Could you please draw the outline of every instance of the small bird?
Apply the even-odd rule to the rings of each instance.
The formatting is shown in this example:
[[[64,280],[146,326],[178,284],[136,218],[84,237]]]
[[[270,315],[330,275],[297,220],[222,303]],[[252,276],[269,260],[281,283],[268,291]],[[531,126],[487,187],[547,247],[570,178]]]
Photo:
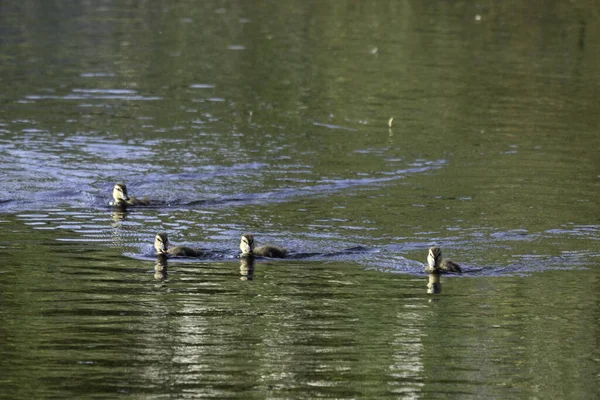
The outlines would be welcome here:
[[[457,264],[447,259],[443,259],[441,249],[438,247],[430,247],[427,259],[428,265],[425,270],[429,274],[436,274],[447,272],[462,273],[461,267]]]
[[[141,205],[149,205],[150,201],[147,199],[141,199],[133,197],[129,197],[128,194],[126,185],[122,183],[117,183],[114,187],[112,192],[113,200],[110,204],[117,207],[123,207]]]
[[[254,236],[250,234],[245,234],[241,236],[240,248],[242,257],[247,256],[251,256],[253,255],[274,258],[284,258],[287,254],[287,249],[276,246],[270,245],[263,245],[255,248]]]
[[[183,246],[177,246],[169,248],[169,244],[168,237],[166,233],[159,233],[155,236],[154,247],[156,250],[158,255],[168,255],[188,257],[199,257],[204,255],[204,252],[201,250]]]

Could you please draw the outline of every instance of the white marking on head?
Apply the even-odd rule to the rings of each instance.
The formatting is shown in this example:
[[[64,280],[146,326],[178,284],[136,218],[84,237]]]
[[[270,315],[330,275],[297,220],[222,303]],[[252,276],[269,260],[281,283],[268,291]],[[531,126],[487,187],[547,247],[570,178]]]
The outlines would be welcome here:
[[[154,247],[159,254],[163,254],[167,253],[168,247],[168,238],[166,233],[160,233],[155,236],[155,238]]]
[[[129,201],[130,199],[127,192],[127,189],[125,185],[126,184],[118,183],[114,186],[112,195],[115,202],[118,203],[122,201]]]
[[[243,234],[241,238],[240,245],[240,249],[243,254],[249,254],[253,253],[254,249],[254,239],[253,235],[249,234]]]
[[[439,261],[441,258],[441,249],[438,247],[430,247],[429,249],[428,258],[427,256],[428,265],[432,268],[436,267],[438,265]]]

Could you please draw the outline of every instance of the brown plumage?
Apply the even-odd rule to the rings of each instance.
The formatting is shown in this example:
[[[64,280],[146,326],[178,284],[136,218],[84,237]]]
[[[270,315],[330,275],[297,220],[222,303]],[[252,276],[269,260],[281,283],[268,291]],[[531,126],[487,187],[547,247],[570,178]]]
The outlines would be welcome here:
[[[442,258],[442,253],[440,247],[431,247],[429,249],[428,258],[427,256],[428,265],[425,270],[429,274],[439,273],[450,272],[461,274],[462,270],[460,266],[452,261],[447,259]]]
[[[179,246],[169,247],[169,243],[168,238],[166,233],[160,233],[155,236],[154,247],[159,255],[161,254],[168,255],[187,257],[199,257],[204,255],[204,252],[201,250],[188,247],[184,246]]]
[[[274,258],[282,258],[286,257],[287,253],[286,249],[281,247],[270,245],[263,245],[255,248],[254,236],[250,234],[245,234],[241,236],[240,249],[242,253],[241,256],[249,256],[253,255]]]
[[[110,204],[119,207],[123,207],[141,205],[149,205],[150,201],[147,199],[141,199],[133,197],[129,197],[128,194],[126,185],[122,183],[117,183],[113,188],[112,197],[113,195],[113,202]]]

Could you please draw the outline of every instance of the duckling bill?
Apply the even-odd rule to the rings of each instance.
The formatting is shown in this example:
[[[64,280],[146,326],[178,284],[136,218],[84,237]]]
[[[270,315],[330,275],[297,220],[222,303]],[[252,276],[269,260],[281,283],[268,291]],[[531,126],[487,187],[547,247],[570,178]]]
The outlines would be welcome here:
[[[452,261],[444,258],[442,258],[442,253],[440,247],[431,247],[429,249],[428,258],[427,256],[428,265],[425,270],[428,274],[435,274],[444,273],[448,272],[461,274],[462,270],[460,266]]]
[[[154,247],[158,255],[167,255],[187,257],[199,257],[204,255],[204,252],[201,250],[188,247],[184,246],[179,246],[169,247],[168,237],[166,233],[160,233],[155,236]]]
[[[286,257],[287,253],[287,249],[280,247],[272,245],[263,245],[255,248],[254,236],[250,234],[245,234],[241,236],[240,248],[242,257],[255,255],[258,256],[273,258],[282,258]]]
[[[149,205],[150,201],[146,199],[141,199],[129,196],[128,194],[126,185],[122,183],[117,183],[114,187],[112,192],[113,200],[110,204],[117,207],[138,206]]]

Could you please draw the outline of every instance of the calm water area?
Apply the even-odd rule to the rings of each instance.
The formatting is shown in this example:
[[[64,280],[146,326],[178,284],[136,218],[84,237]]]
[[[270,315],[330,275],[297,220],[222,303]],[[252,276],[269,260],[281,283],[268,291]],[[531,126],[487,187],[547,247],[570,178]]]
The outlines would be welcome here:
[[[0,399],[265,399],[327,398],[470,399],[596,399],[600,395],[600,9],[595,1],[223,1],[63,1],[3,0],[0,5]],[[437,244],[465,273],[441,277],[441,293],[428,294],[427,249]],[[285,246],[292,254],[285,259],[258,258],[252,264],[238,258],[240,235],[251,231],[258,242]],[[213,257],[157,259],[152,244],[157,232],[167,232],[171,242],[209,249]],[[132,196],[152,199],[149,206],[117,210],[109,206],[114,183],[125,182]]]

